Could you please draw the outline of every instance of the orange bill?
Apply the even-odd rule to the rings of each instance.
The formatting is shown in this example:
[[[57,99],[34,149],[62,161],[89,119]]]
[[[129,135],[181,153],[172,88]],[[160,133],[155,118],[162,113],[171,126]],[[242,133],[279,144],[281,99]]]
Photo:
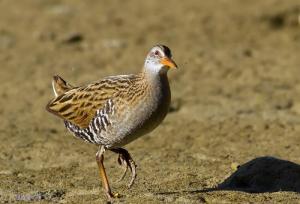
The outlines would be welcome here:
[[[172,59],[168,58],[164,57],[166,58],[161,59],[160,63],[170,68],[177,68],[177,65],[176,64]]]

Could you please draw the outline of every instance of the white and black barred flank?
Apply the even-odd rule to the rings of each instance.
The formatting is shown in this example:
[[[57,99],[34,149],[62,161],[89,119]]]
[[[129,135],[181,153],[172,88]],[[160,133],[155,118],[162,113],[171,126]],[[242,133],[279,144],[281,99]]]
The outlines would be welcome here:
[[[109,117],[110,116],[114,114],[114,108],[112,100],[108,100],[103,109],[97,111],[95,116],[90,123],[88,127],[84,128],[80,128],[80,127],[66,120],[64,121],[65,125],[65,127],[77,137],[94,144],[104,144],[108,142],[106,138],[101,136],[101,133],[107,131],[108,128],[111,124]]]

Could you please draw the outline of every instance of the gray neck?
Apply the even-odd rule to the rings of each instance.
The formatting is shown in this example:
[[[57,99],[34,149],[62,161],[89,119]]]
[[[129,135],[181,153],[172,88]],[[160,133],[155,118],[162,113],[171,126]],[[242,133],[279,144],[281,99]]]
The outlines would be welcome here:
[[[167,75],[168,69],[163,67],[159,70],[148,69],[144,69],[143,73],[146,79],[151,81],[154,82],[157,80],[159,80],[165,78],[167,79]]]
[[[152,94],[154,99],[156,100],[160,100],[161,97],[165,97],[169,98],[170,96],[170,89],[167,74],[168,69],[163,68],[158,72],[149,71],[145,70],[143,74],[144,74],[145,79],[148,81],[150,90],[150,94]]]

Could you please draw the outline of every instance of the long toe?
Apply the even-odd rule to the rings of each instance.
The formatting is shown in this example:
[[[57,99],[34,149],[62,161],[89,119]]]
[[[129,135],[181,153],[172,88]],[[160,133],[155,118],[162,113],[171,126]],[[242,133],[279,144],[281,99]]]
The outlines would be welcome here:
[[[125,167],[124,172],[120,180],[122,180],[126,174],[126,173],[128,166],[131,172],[131,177],[130,181],[128,185],[128,188],[132,188],[131,187],[134,183],[135,180],[137,176],[136,169],[136,165],[130,154],[129,155],[128,151],[122,148],[119,148],[115,149],[111,149],[111,151],[112,151],[119,154],[118,161],[119,164]]]
[[[134,183],[135,180],[137,176],[136,170],[136,166],[135,162],[131,159],[130,158],[129,165],[131,172],[131,179],[128,185],[128,188],[131,188]]]
[[[120,154],[118,159],[118,163],[122,166],[123,170],[123,172],[121,176],[117,181],[118,182],[122,181],[126,175],[128,167],[128,162],[123,158],[121,154]]]

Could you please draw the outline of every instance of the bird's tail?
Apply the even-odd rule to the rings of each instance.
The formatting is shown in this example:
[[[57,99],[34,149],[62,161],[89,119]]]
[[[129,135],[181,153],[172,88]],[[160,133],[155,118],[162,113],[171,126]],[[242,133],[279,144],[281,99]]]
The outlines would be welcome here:
[[[55,96],[56,97],[68,91],[73,88],[75,87],[73,86],[68,83],[63,79],[60,76],[56,75],[53,78],[52,85]]]

